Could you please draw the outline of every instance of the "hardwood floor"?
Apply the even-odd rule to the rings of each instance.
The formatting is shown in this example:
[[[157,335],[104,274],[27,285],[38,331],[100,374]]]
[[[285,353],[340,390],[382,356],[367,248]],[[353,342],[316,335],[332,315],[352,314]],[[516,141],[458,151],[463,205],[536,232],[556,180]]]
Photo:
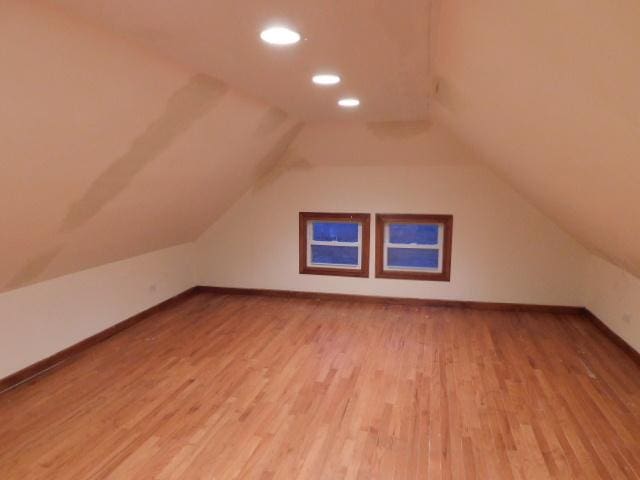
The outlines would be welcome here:
[[[375,479],[455,479],[640,478],[640,368],[589,322],[578,316],[275,298],[255,296],[198,294],[133,326],[38,379],[0,395],[0,479],[10,479]]]

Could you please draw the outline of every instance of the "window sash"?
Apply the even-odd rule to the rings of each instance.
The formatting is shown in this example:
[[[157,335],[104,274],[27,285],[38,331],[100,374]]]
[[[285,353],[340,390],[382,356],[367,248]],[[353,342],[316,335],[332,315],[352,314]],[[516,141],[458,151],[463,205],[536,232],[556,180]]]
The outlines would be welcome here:
[[[389,222],[384,225],[383,260],[383,270],[388,271],[415,272],[440,273],[443,271],[443,245],[444,225],[438,223],[404,222],[411,225],[436,225],[438,228],[438,240],[436,244],[417,244],[395,243],[389,242],[389,230],[390,224],[397,224],[402,222]],[[388,248],[422,249],[420,250],[433,250],[438,251],[438,268],[424,267],[394,266],[388,264]]]
[[[307,223],[307,255],[306,255],[308,267],[321,267],[342,269],[349,270],[358,270],[362,268],[362,222],[329,220],[309,220]],[[313,240],[313,230],[314,223],[328,223],[353,223],[357,224],[358,230],[358,242],[327,241]],[[312,260],[312,245],[318,245],[342,247],[358,247],[358,261],[356,265],[344,264],[320,263],[314,263]]]

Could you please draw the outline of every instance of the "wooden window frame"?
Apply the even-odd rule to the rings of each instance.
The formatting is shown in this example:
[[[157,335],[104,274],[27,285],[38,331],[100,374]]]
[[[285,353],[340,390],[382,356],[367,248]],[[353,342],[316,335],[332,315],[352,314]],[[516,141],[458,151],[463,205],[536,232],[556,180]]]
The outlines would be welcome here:
[[[334,213],[312,212],[299,212],[299,270],[300,274],[332,275],[336,276],[357,277],[369,277],[369,270],[370,232],[370,219],[371,215],[367,213]],[[321,267],[309,266],[307,260],[307,255],[308,223],[315,220],[334,221],[358,222],[362,224],[361,235],[361,257],[360,268]]]
[[[450,281],[451,269],[453,215],[419,214],[376,214],[376,270],[375,274],[376,278],[401,279],[435,281]],[[425,272],[392,270],[384,270],[385,226],[387,223],[437,223],[443,225],[442,255],[442,272]]]

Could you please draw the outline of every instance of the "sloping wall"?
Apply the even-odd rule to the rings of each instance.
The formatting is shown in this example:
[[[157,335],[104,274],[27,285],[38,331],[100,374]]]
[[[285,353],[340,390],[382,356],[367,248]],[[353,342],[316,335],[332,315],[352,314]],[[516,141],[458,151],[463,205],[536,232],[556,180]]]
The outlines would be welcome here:
[[[251,189],[196,242],[197,276],[199,283],[207,285],[264,288],[429,298],[567,305],[581,305],[583,269],[587,256],[586,251],[487,169],[471,162],[466,151],[437,126],[405,123],[401,125],[323,124],[307,126],[287,151],[278,165]],[[298,211],[393,213],[450,213],[454,215],[452,282],[429,282],[299,275],[298,270]]]
[[[0,225],[0,292],[54,277],[193,240],[251,184],[299,127],[286,113],[237,92],[218,80],[169,62],[122,39],[35,2],[7,1],[0,4],[0,46],[2,107],[0,111],[0,142],[2,146],[0,186]]]
[[[457,135],[474,148],[489,165],[535,205],[596,254],[640,277],[640,129],[640,64],[637,60],[640,41],[640,4],[633,0],[613,2],[468,1],[454,0],[440,3],[437,17],[438,39],[433,110]]]

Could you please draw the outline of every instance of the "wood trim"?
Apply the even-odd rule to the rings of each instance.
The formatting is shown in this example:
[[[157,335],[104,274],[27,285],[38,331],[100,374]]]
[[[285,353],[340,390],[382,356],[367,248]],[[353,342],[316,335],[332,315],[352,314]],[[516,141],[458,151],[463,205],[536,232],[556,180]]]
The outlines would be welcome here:
[[[588,320],[597,328],[609,339],[625,352],[636,364],[640,366],[640,352],[637,351],[621,337],[616,333],[594,314],[588,309],[584,307],[584,313]]]
[[[204,293],[218,295],[249,295],[334,301],[355,301],[396,305],[463,308],[467,309],[546,313],[570,315],[582,315],[596,326],[606,336],[629,355],[636,364],[640,365],[640,353],[614,332],[589,310],[583,307],[470,301],[434,299],[425,299],[312,292],[264,289],[206,286],[196,286],[110,327],[49,357],[35,363],[0,380],[0,394],[21,384],[56,368],[87,349],[102,342],[148,317],[171,307],[194,295]]]
[[[282,290],[246,288],[207,286],[198,286],[195,291],[200,292],[221,295],[252,295],[276,297],[334,301],[357,301],[371,303],[381,303],[398,305],[440,307],[448,307],[483,310],[548,313],[570,315],[581,315],[585,313],[584,307],[507,303],[452,300],[396,297],[359,295],[351,294],[328,293]]]
[[[451,269],[453,215],[419,214],[376,214],[376,237],[375,241],[376,267],[375,278],[399,279],[437,281],[450,281]],[[394,222],[398,223],[407,222],[429,222],[444,224],[443,253],[443,268],[441,273],[390,271],[384,271],[384,226],[390,222]]]
[[[369,277],[370,239],[370,219],[371,215],[367,213],[333,213],[311,212],[299,212],[299,274],[306,274],[328,275],[354,277]],[[347,269],[324,267],[309,267],[307,263],[307,223],[311,220],[328,220],[357,221],[362,223],[362,257],[360,269]]]
[[[134,325],[144,319],[152,315],[169,308],[195,294],[197,288],[193,287],[152,307],[147,309],[71,346],[52,355],[4,378],[0,379],[0,394],[46,372],[51,371],[85,350],[102,342],[122,331]]]

